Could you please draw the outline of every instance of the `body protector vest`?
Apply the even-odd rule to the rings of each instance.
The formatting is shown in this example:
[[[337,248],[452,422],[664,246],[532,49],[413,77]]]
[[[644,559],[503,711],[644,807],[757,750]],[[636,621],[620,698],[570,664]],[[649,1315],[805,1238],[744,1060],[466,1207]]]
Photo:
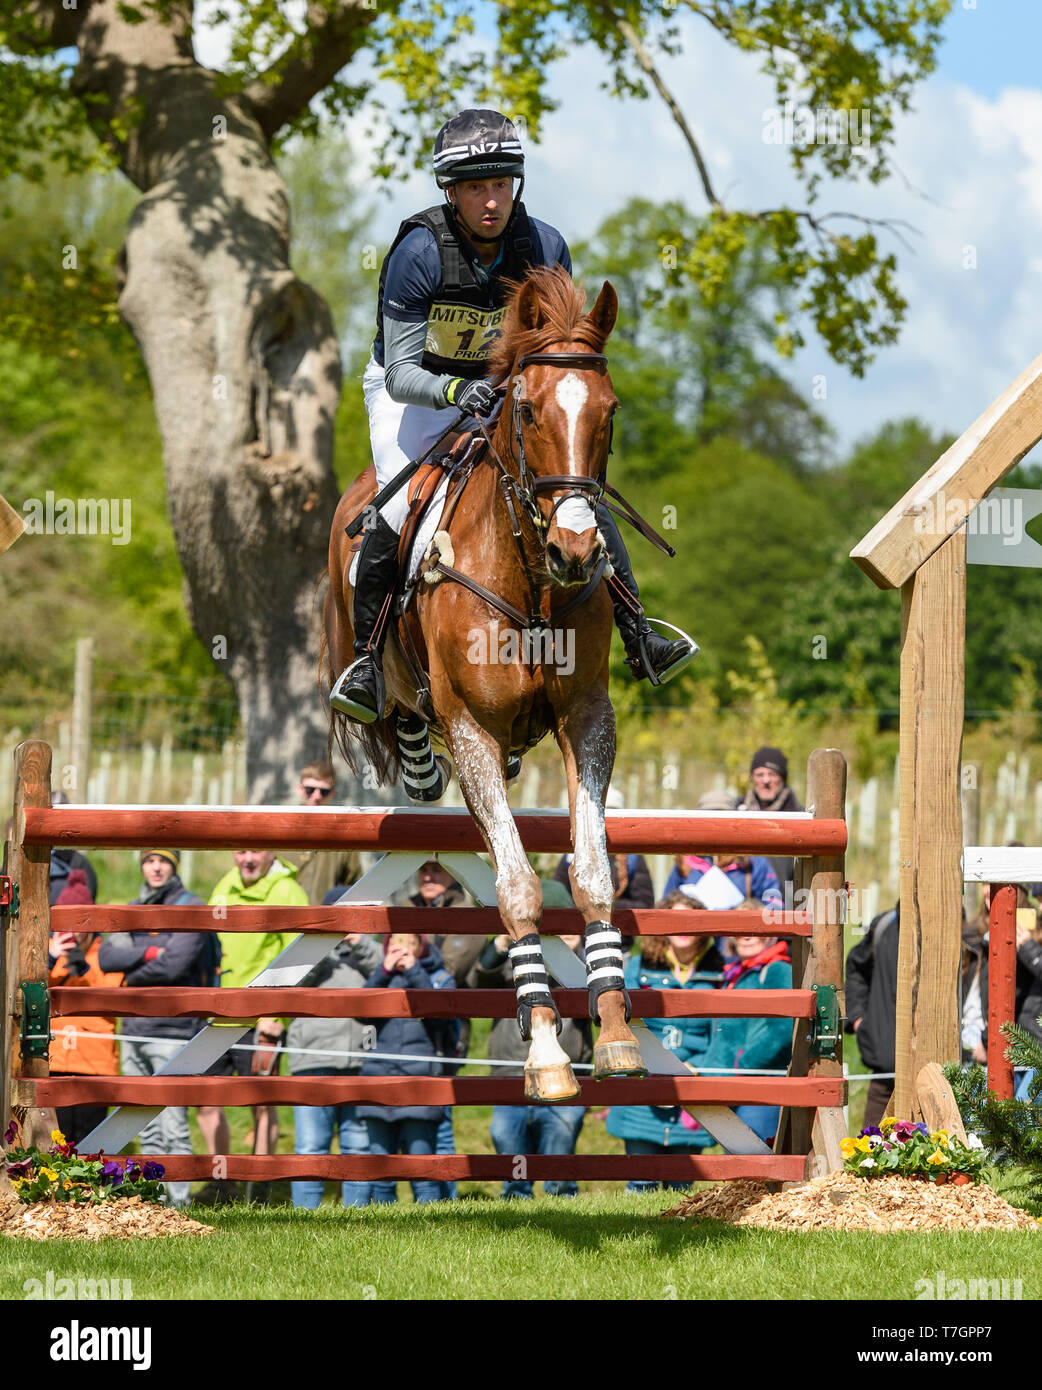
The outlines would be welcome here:
[[[503,281],[523,279],[532,263],[541,263],[542,251],[523,204],[518,204],[501,241],[502,256],[494,274],[483,284],[478,281],[469,256],[444,205],[434,206],[403,221],[382,265],[379,282],[376,343],[383,347],[383,303],[388,261],[402,240],[416,227],[426,227],[435,236],[441,263],[441,286],[431,302],[425,348],[420,365],[429,372],[473,379],[484,377],[493,344],[500,333],[507,295]]]

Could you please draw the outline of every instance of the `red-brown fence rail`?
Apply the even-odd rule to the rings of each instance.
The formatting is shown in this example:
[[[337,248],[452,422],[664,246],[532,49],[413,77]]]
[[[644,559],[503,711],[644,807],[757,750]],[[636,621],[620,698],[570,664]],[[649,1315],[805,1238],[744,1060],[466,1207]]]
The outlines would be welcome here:
[[[7,961],[5,1101],[31,1130],[41,1107],[99,1104],[126,1106],[374,1103],[445,1105],[523,1105],[522,1082],[516,1077],[257,1076],[49,1077],[46,1058],[22,1057],[25,985],[46,984],[49,929],[103,932],[149,929],[347,934],[416,929],[416,908],[350,905],[327,908],[170,907],[161,912],[140,905],[49,908],[47,870],[50,846],[368,849],[431,852],[484,850],[467,813],[374,808],[297,811],[264,808],[50,807],[50,748],[30,742],[16,751],[15,831],[7,866],[20,891],[20,911],[3,917]],[[634,1017],[782,1017],[794,1021],[793,1061],[787,1077],[667,1075],[582,1083],[581,1105],[781,1106],[781,1121],[774,1153],[658,1156],[586,1155],[525,1156],[528,1178],[763,1178],[779,1181],[804,1177],[813,1157],[836,1166],[846,1092],[838,1038],[831,1057],[808,1045],[823,990],[841,987],[845,764],[832,749],[811,756],[807,784],[814,815],[782,816],[609,812],[606,820],[611,851],[779,854],[797,857],[808,902],[778,913],[694,911],[685,915],[685,930],[701,934],[750,933],[793,937],[794,989],[783,991],[634,991]],[[63,987],[50,990],[47,1007],[55,1017],[94,1012],[113,1016],[249,1018],[266,1015],[322,1017],[510,1017],[517,1008],[510,990],[329,990],[292,986],[236,989]],[[485,1155],[357,1157],[300,1155],[156,1157],[172,1179],[227,1177],[265,1181],[274,1177],[496,1179],[512,1177],[514,1157]],[[517,812],[516,819],[527,850],[562,852],[570,848],[567,816],[556,812]],[[498,911],[478,909],[423,910],[422,930],[489,934],[502,930]],[[661,936],[677,929],[673,912],[617,912],[613,919],[623,932]],[[582,929],[578,912],[549,909],[540,928],[551,936]],[[589,1017],[586,990],[564,989],[553,992],[562,1016]]]

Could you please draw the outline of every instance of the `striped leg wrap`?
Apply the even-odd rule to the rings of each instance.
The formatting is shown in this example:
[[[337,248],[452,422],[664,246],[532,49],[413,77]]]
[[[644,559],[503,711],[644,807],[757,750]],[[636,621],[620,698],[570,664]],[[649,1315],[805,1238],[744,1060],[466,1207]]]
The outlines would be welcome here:
[[[443,770],[435,760],[431,745],[427,723],[418,716],[410,713],[407,717],[399,714],[396,721],[396,733],[405,789],[411,800],[422,802],[436,801],[441,797],[445,789]]]
[[[508,950],[517,996],[517,1018],[523,1041],[531,1040],[531,1015],[533,1007],[545,1007],[554,1010],[557,1032],[560,1033],[561,1021],[550,993],[549,980],[543,959],[540,939],[538,933],[531,933],[512,943]]]
[[[611,991],[619,991],[624,995],[626,1021],[629,1022],[631,1008],[629,995],[625,988],[624,961],[620,931],[609,922],[599,921],[587,924],[585,934],[585,953],[590,1012],[593,1022],[599,1023],[598,1001],[601,994]]]

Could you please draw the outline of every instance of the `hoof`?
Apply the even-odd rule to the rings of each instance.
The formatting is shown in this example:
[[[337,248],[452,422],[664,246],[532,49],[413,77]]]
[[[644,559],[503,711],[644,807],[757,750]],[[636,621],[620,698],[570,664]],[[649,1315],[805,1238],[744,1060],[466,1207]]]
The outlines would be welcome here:
[[[646,1076],[648,1072],[641,1055],[639,1044],[635,1041],[617,1041],[615,1042],[600,1042],[595,1045],[593,1061],[594,1066],[593,1079],[598,1080],[621,1076]]]
[[[526,1100],[536,1103],[555,1103],[570,1099],[580,1094],[580,1088],[570,1064],[566,1063],[536,1068],[526,1068],[524,1075],[524,1093]]]

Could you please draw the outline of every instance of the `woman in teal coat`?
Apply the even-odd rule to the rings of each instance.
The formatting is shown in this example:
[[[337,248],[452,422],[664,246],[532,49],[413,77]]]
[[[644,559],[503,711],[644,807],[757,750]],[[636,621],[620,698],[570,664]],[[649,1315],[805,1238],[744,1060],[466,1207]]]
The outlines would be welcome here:
[[[710,1045],[702,1057],[700,1069],[706,1076],[729,1072],[786,1070],[791,1057],[792,1018],[720,1018],[713,1020]],[[734,941],[738,959],[724,969],[724,989],[792,989],[792,969],[787,942],[774,937],[737,936]],[[744,1105],[735,1107],[735,1114],[766,1141],[772,1140],[777,1130],[779,1108],[774,1106]]]
[[[632,956],[625,971],[627,988],[632,992],[642,988],[708,990],[722,984],[723,961],[712,938],[680,933],[666,937],[651,937],[639,939],[640,954]],[[608,1111],[607,1132],[623,1139],[627,1155],[691,1153],[712,1145],[715,1141],[678,1106],[617,1106]],[[647,1025],[672,1052],[696,1070],[711,1041],[711,1018],[653,1018],[645,1019]],[[697,906],[690,897],[678,891],[665,898],[659,906],[687,911]],[[658,1182],[630,1180],[626,1191],[657,1190]],[[667,1188],[686,1189],[687,1183],[664,1183]]]

